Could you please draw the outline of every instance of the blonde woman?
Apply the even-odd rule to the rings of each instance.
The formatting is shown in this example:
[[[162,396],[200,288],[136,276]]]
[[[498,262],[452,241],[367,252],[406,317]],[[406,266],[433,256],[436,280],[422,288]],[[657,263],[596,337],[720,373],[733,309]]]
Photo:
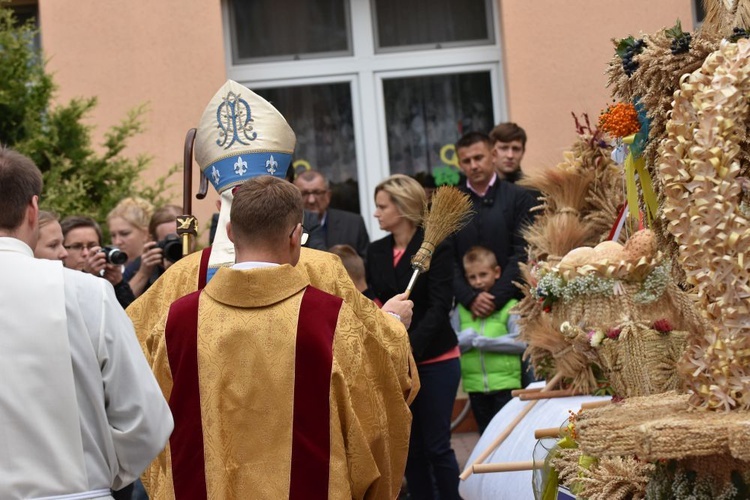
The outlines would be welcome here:
[[[414,302],[412,323],[408,330],[413,354],[418,366],[421,388],[411,407],[413,417],[406,473],[407,484],[411,499],[432,498],[435,486],[441,500],[458,499],[458,464],[450,442],[450,425],[452,409],[460,378],[460,365],[457,339],[449,319],[453,298],[452,286],[454,259],[451,245],[443,242],[435,251],[429,271],[420,276],[409,298]],[[390,235],[371,243],[368,248],[366,263],[368,284],[375,295],[382,303],[405,290],[412,274],[411,257],[417,252],[424,238],[424,231],[420,226],[422,213],[426,200],[424,189],[417,181],[405,175],[396,174],[381,182],[375,189],[375,216],[382,230],[388,231]]]
[[[38,239],[34,251],[34,256],[37,258],[51,260],[63,260],[67,258],[68,252],[63,245],[64,240],[62,230],[56,214],[48,211],[39,211],[39,219],[38,217],[39,231]]]
[[[148,229],[150,219],[153,212],[153,206],[148,202],[140,198],[125,198],[119,202],[106,218],[112,243],[116,247],[127,254],[128,258],[125,264],[124,278],[129,284],[136,298],[145,291],[149,278],[156,268],[162,261],[162,252],[151,239]]]

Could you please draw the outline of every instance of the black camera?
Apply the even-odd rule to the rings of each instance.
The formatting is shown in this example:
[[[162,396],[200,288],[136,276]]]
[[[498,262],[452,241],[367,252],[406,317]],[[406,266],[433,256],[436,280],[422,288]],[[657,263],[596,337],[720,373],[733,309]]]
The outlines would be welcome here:
[[[182,244],[180,237],[176,234],[172,233],[167,235],[164,239],[158,242],[157,246],[162,249],[163,257],[167,260],[173,263],[177,261],[183,257]]]
[[[128,259],[128,255],[122,251],[118,248],[109,246],[101,247],[101,253],[102,251],[105,255],[107,263],[121,265],[126,263]]]

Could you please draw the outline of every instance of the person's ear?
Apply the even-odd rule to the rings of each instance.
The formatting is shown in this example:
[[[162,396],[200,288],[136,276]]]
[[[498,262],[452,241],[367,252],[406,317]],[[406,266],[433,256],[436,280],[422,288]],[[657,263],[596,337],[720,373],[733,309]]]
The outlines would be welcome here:
[[[229,221],[226,226],[226,232],[229,239],[232,243],[235,243],[233,234],[231,221]]]
[[[499,265],[494,267],[494,277],[496,280],[500,278],[501,274],[501,269]]]
[[[294,230],[290,239],[290,250],[295,251],[302,246],[301,242],[302,236],[304,230],[302,225],[300,223]]]
[[[39,206],[38,203],[39,197],[36,195],[34,195],[31,200],[27,209],[27,219],[31,227],[34,227],[38,225]]]

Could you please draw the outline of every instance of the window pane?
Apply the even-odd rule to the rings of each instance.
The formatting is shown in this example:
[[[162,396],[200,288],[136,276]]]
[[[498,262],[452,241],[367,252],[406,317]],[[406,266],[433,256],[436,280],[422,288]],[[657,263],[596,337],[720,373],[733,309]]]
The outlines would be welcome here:
[[[489,6],[487,0],[464,0],[460,1],[450,0],[374,0],[374,14],[379,48],[397,47],[413,45],[426,45],[455,44],[459,42],[482,41],[491,41],[492,36],[489,27],[488,16]]]
[[[38,4],[32,1],[27,3],[15,5],[9,5],[3,8],[10,8],[14,16],[14,25],[20,26],[28,22],[30,22],[37,31],[34,36],[33,41],[33,49],[37,52],[41,51],[41,46],[39,28],[39,19]]]
[[[230,3],[230,21],[232,33],[233,55],[235,62],[259,58],[298,59],[310,54],[325,55],[341,55],[349,53],[349,21],[346,0],[307,0],[303,3],[292,0],[235,0]]]
[[[438,184],[455,184],[458,180],[458,165],[453,145],[462,134],[472,131],[488,132],[494,124],[490,75],[488,71],[473,73],[390,79],[383,80],[390,172],[414,175],[420,172],[432,174]]]
[[[274,105],[285,117],[297,136],[294,164],[298,172],[308,168],[320,171],[325,175],[331,184],[332,194],[331,207],[359,213],[358,182],[352,109],[351,91],[349,83],[329,84],[263,89],[255,90]]]

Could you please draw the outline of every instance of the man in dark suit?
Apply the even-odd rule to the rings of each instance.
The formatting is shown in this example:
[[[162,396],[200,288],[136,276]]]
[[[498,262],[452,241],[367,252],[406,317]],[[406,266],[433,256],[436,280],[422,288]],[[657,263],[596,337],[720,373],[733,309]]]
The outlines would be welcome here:
[[[492,141],[485,133],[469,132],[455,144],[460,167],[467,179],[466,185],[461,187],[471,198],[474,214],[470,222],[452,237],[456,262],[454,284],[454,291],[457,301],[464,305],[476,317],[485,318],[497,310],[501,310],[509,300],[522,297],[521,290],[512,282],[520,280],[519,262],[526,262],[526,243],[520,231],[533,220],[532,208],[537,204],[532,192],[499,178],[493,165]],[[462,261],[464,254],[476,244],[493,250],[503,273],[489,292],[474,290],[465,279]]]
[[[308,228],[310,238],[307,246],[315,249],[327,250],[334,245],[345,244],[352,246],[361,257],[365,258],[369,239],[363,218],[359,214],[330,208],[331,192],[327,179],[318,171],[308,170],[298,175],[293,183],[301,190],[305,210],[316,213],[319,219],[319,226]]]

